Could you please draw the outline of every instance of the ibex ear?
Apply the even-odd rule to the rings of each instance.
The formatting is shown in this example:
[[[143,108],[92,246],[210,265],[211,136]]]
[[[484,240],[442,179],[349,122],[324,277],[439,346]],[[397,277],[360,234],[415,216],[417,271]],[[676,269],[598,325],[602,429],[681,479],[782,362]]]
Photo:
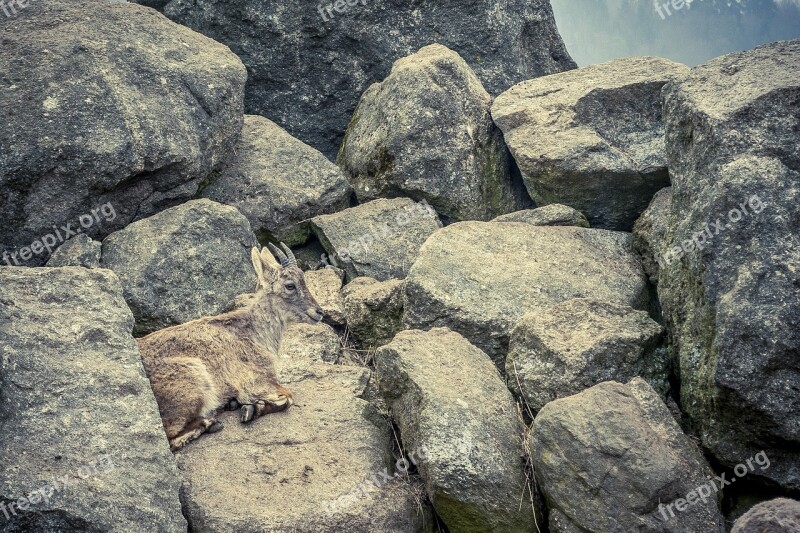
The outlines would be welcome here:
[[[261,252],[261,260],[265,269],[269,270],[276,269],[281,269],[280,265],[273,255],[269,251],[268,247],[265,246]]]
[[[266,285],[265,280],[263,266],[261,258],[259,251],[257,247],[253,247],[251,250],[251,260],[256,274],[258,279],[258,284],[262,287]]]

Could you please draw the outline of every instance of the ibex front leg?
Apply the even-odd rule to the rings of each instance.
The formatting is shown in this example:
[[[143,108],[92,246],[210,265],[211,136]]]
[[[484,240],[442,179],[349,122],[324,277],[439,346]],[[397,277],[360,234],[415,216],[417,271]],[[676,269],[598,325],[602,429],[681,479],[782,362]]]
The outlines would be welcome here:
[[[263,378],[249,384],[240,391],[236,399],[242,406],[240,419],[242,423],[247,423],[259,417],[272,413],[283,411],[289,408],[293,403],[293,393],[275,382],[263,379]]]

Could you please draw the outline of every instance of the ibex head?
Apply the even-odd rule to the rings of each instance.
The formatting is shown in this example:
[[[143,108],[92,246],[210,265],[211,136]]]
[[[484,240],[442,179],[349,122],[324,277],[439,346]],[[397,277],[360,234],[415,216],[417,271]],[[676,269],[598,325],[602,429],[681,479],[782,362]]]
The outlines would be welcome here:
[[[258,279],[258,285],[257,298],[266,294],[273,296],[273,303],[277,304],[289,322],[297,321],[314,324],[321,321],[323,317],[323,312],[319,305],[311,294],[306,284],[302,270],[297,265],[296,259],[292,252],[285,244],[281,243],[282,250],[268,243],[269,251],[266,247],[260,252],[254,247],[251,252],[251,257]]]

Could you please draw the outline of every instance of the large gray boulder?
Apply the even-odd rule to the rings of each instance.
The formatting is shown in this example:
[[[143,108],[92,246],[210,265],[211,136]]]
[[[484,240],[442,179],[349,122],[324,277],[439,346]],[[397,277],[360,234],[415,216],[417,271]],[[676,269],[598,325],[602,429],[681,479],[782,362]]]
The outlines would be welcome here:
[[[403,533],[423,531],[423,523],[431,524],[431,517],[427,507],[419,502],[420,482],[401,473],[392,454],[393,439],[389,422],[378,415],[365,400],[360,399],[369,378],[368,369],[324,364],[312,361],[310,353],[283,353],[299,359],[287,364],[283,382],[294,394],[295,404],[287,411],[270,415],[247,426],[240,423],[235,413],[224,413],[220,418],[225,427],[221,432],[205,436],[180,451],[176,457],[184,482],[182,500],[191,531],[259,533],[266,531],[290,531],[298,533],[335,533],[343,531]]]
[[[783,498],[778,498],[757,504],[735,522],[731,533],[783,533],[800,531],[800,501]]]
[[[529,193],[538,204],[563,203],[584,212],[593,227],[630,231],[635,220],[646,207],[655,192],[669,185],[664,140],[660,93],[664,84],[687,74],[687,67],[664,59],[652,57],[630,57],[521,83],[497,97],[492,106],[492,114],[521,170]]]
[[[382,282],[366,277],[358,277],[342,289],[343,301],[343,307],[349,332],[356,344],[362,348],[367,349],[379,347],[389,342],[403,327],[403,292],[404,284],[402,280],[393,279]]]
[[[274,123],[264,117],[247,115],[244,119],[242,135],[233,155],[219,175],[202,190],[201,196],[225,204],[233,205],[248,218],[260,241],[281,241],[291,246],[304,243],[309,236],[308,219],[318,215],[335,212],[349,207],[352,190],[341,170],[318,151],[296,139]]]
[[[553,400],[575,394],[604,381],[626,382],[637,376],[645,377],[664,397],[668,389],[667,377],[668,365],[665,349],[661,346],[665,330],[644,311],[635,310],[622,304],[580,298],[565,301],[545,310],[530,311],[512,329],[505,369],[509,386],[516,395],[522,398],[534,413]]]
[[[134,319],[124,300],[119,279],[108,270],[77,268],[0,268],[0,465],[0,530],[10,532],[38,531],[127,533],[133,531],[187,532],[187,525],[180,508],[178,472],[165,436],[157,406],[131,334]]]
[[[361,202],[383,197],[405,196],[420,200],[425,199],[441,214],[453,220],[483,220],[524,207],[530,200],[521,181],[512,182],[510,157],[499,129],[493,124],[489,111],[491,98],[467,63],[456,53],[439,44],[423,47],[419,52],[397,61],[386,79],[373,85],[363,94],[346,134],[337,161],[348,175]]]
[[[615,382],[605,382],[576,395],[553,401],[542,409],[534,421],[529,441],[537,480],[548,502],[550,531],[555,533],[584,531],[601,532],[645,531],[679,533],[691,532],[724,533],[724,521],[718,509],[719,489],[700,450],[681,430],[660,398],[644,380],[636,378],[626,385]]]
[[[451,531],[467,533],[500,532],[533,532],[535,519],[528,501],[530,490],[523,467],[521,437],[524,429],[518,418],[515,403],[498,372],[486,354],[459,335],[445,328],[436,328],[427,332],[410,330],[401,332],[388,344],[378,349],[375,358],[380,388],[400,429],[401,436],[405,449],[426,449],[426,458],[418,466],[434,509]]]
[[[422,247],[407,279],[405,295],[404,322],[408,328],[425,329],[436,326],[444,326],[460,333],[490,356],[500,369],[504,368],[511,328],[527,311],[547,308],[562,301],[574,298],[590,298],[629,305],[636,309],[647,309],[649,305],[647,283],[638,258],[632,249],[630,234],[573,227],[537,227],[523,222],[462,222],[447,227],[435,233]]]
[[[324,268],[305,272],[305,280],[311,294],[317,302],[323,311],[326,322],[335,325],[340,326],[344,325],[346,321],[343,306],[343,299],[340,291],[342,287],[344,272],[335,268]]]
[[[588,228],[590,226],[585,216],[579,211],[570,207],[560,204],[550,204],[539,208],[522,210],[499,216],[492,220],[494,222],[523,222],[538,226],[575,226]]]
[[[360,96],[373,83],[385,78],[394,62],[433,42],[447,46],[467,60],[492,95],[496,95],[519,81],[576,67],[558,34],[549,0],[472,0],[468,2],[411,4],[404,0],[389,0],[378,3],[350,0],[346,3],[328,1],[316,4],[256,2],[252,0],[232,0],[222,3],[210,0],[173,0],[163,10],[168,17],[230,46],[248,67],[246,111],[273,119],[296,137],[320,150],[330,158],[335,158],[347,125]]]
[[[633,229],[633,242],[635,250],[641,255],[643,267],[651,282],[657,286],[658,281],[660,265],[664,260],[667,251],[665,247],[667,241],[666,236],[669,229],[670,217],[670,212],[672,205],[672,187],[667,187],[656,193],[648,207],[637,220]]]
[[[429,236],[443,226],[435,211],[425,201],[417,203],[407,198],[375,200],[337,213],[315,217],[311,221],[311,227],[329,256],[328,261],[345,271],[349,279],[365,275],[382,281],[392,278],[404,278],[416,258],[419,249]]]
[[[680,367],[682,406],[709,451],[724,465],[733,466],[763,450],[771,457],[771,468],[756,473],[790,490],[800,490],[800,342],[800,247],[796,246],[800,208],[800,172],[798,157],[800,40],[769,44],[746,52],[730,54],[694,68],[686,79],[669,85],[664,90],[667,149],[673,182],[673,195],[665,253],[659,275],[658,292]]]
[[[40,3],[3,22],[3,41],[0,68],[5,80],[0,96],[0,108],[6,110],[0,129],[0,195],[0,250],[16,251],[39,239],[62,243],[72,231],[82,231],[97,239],[140,219],[193,197],[202,181],[228,156],[240,134],[246,73],[241,61],[225,46],[174,23],[154,11],[137,5],[96,0],[84,1],[56,0]],[[52,251],[52,245],[29,258],[25,265],[43,265]],[[107,204],[114,210],[114,217],[96,214]]]
[[[101,261],[103,267],[113,270],[122,280],[125,297],[136,319],[135,334],[141,335],[170,326],[187,322],[205,316],[215,315],[232,308],[236,296],[254,290],[257,279],[250,260],[250,251],[257,243],[246,218],[234,208],[203,199],[191,201],[135,223],[105,239]]]

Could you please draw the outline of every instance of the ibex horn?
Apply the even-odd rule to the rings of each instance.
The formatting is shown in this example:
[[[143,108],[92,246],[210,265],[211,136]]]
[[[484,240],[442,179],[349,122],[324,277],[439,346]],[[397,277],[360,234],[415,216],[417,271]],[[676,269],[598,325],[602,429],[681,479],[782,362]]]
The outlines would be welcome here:
[[[296,267],[297,265],[297,261],[293,253],[290,248],[286,246],[283,242],[280,242],[281,246],[285,252],[287,257],[288,257],[288,266],[291,266]]]
[[[285,253],[271,243],[267,243],[268,247],[273,254],[278,260],[280,262],[281,266],[285,268],[289,266],[289,259]]]

